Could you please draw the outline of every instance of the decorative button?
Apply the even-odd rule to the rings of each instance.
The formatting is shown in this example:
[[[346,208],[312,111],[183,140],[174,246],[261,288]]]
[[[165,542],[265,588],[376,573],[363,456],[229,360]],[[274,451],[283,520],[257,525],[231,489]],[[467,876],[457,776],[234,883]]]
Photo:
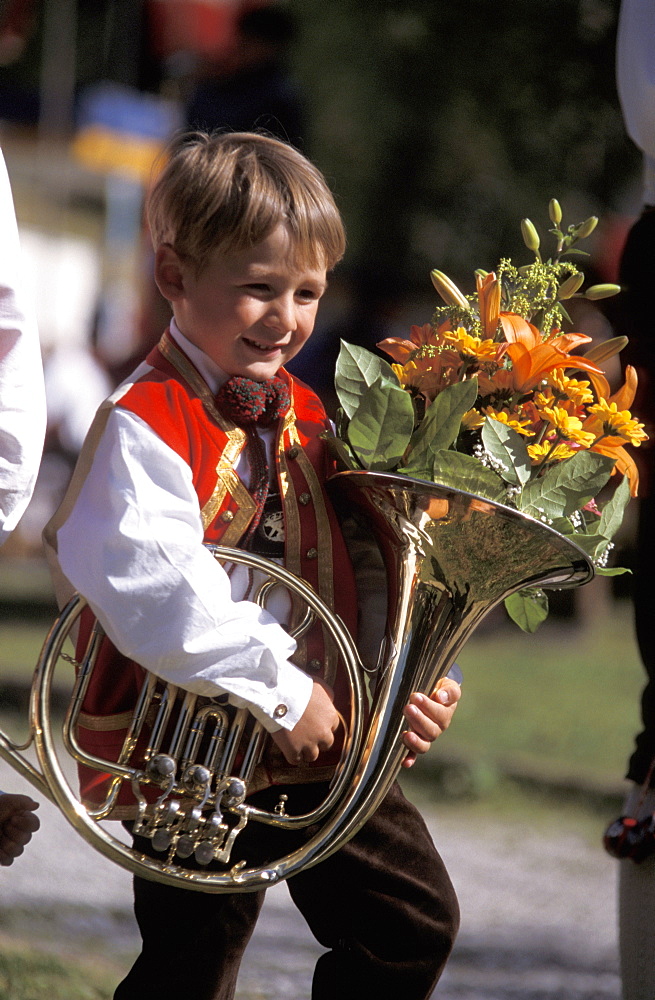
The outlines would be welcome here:
[[[290,459],[297,459],[299,452],[299,448],[296,446],[291,446],[287,451],[287,457]]]
[[[313,673],[317,673],[321,670],[322,666],[322,661],[316,658],[312,658],[307,664],[307,669]]]
[[[234,518],[234,514],[231,510],[226,510],[221,513],[220,518],[223,522],[227,523],[231,522]]]
[[[312,560],[317,558],[318,554],[318,550],[315,548],[310,548],[306,553],[306,558]]]
[[[311,494],[304,492],[299,495],[299,503],[302,505],[308,505],[311,500]]]
[[[279,704],[275,709],[273,714],[274,718],[282,718],[286,715],[288,710],[287,706],[283,704]]]

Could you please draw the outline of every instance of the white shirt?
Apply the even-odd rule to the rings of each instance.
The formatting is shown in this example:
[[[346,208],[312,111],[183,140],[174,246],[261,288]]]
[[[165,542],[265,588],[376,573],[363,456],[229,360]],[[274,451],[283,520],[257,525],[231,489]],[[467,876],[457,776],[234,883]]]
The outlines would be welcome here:
[[[73,587],[84,595],[116,647],[150,671],[190,691],[209,696],[228,692],[232,704],[247,706],[269,731],[293,728],[306,708],[312,689],[312,679],[289,661],[296,645],[271,614],[243,598],[245,573],[234,572],[232,580],[203,545],[203,529],[198,498],[193,485],[191,468],[141,418],[117,406],[111,410],[90,468],[70,516],[57,533],[59,566]],[[171,334],[193,362],[214,393],[227,376],[171,324]],[[246,458],[238,466],[241,477],[248,477]]]
[[[643,201],[644,205],[655,205],[655,4],[650,0],[622,0],[617,35],[617,86],[627,133],[644,154]]]
[[[19,521],[31,497],[40,463],[46,426],[46,414],[42,364],[35,317],[23,291],[19,239],[11,189],[3,156],[0,151],[0,545],[4,542]]]

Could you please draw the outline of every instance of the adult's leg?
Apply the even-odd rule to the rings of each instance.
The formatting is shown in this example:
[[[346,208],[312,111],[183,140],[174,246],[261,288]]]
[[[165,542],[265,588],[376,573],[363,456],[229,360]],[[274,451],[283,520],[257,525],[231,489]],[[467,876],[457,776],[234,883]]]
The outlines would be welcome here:
[[[652,1000],[655,980],[655,949],[653,945],[653,928],[655,924],[655,856],[638,863],[628,859],[620,861],[619,878],[619,934],[622,993],[623,1000]]]
[[[318,941],[330,950],[316,964],[312,1000],[348,1000],[370,996],[380,1000],[428,1000],[451,952],[459,924],[459,910],[456,896],[442,860],[419,813],[406,799],[395,784],[377,811],[352,840],[329,859],[289,880],[289,891]]]
[[[655,950],[653,946],[653,928],[655,924],[655,855],[637,863],[630,859],[621,860],[619,870],[619,945],[623,1000],[652,1000],[655,980]],[[627,798],[623,813],[642,819],[650,816],[655,810],[655,790],[651,789],[645,793],[639,786],[635,786]]]

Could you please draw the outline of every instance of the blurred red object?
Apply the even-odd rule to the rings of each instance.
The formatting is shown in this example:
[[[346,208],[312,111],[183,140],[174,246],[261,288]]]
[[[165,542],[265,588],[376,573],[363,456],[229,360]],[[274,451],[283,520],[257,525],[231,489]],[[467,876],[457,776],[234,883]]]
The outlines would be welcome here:
[[[179,51],[189,52],[198,56],[215,57],[230,49],[235,40],[237,21],[240,15],[249,10],[269,5],[270,1],[242,0],[147,0],[147,11],[150,30],[150,41],[154,55],[162,61]]]

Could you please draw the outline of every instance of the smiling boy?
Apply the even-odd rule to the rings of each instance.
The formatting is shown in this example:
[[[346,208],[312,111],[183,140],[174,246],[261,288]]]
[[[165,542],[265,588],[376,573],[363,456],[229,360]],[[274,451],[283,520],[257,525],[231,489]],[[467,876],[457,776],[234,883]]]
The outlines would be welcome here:
[[[347,549],[323,484],[333,468],[321,436],[329,423],[317,396],[283,369],[310,337],[328,273],[345,252],[341,218],[320,172],[294,149],[268,137],[248,134],[185,137],[174,149],[149,198],[149,219],[155,252],[155,279],[174,316],[158,347],[101,408],[87,440],[68,496],[48,529],[60,594],[76,589],[85,596],[116,650],[106,657],[107,673],[88,693],[84,707],[90,728],[105,733],[134,700],[133,663],[205,697],[226,694],[233,705],[247,707],[272,735],[258,796],[291,788],[300,812],[325,788],[333,769],[341,680],[320,628],[308,640],[304,661],[284,628],[286,606],[264,611],[250,601],[248,571],[237,569],[229,576],[204,546],[209,541],[258,549],[266,516],[285,525],[285,546],[269,554],[308,581],[356,634],[356,584]],[[316,966],[313,997],[428,997],[451,949],[459,916],[448,876],[420,817],[396,787],[353,840],[325,862],[289,880],[289,890],[317,938],[329,949]],[[240,961],[263,900],[263,892],[211,895],[175,889],[136,878],[134,905],[145,945],[115,998],[232,998]],[[408,765],[448,726],[460,690],[447,678],[432,698],[415,693],[406,709]],[[125,796],[113,816],[124,819],[134,815],[134,802]],[[345,911],[334,893],[344,894]]]

